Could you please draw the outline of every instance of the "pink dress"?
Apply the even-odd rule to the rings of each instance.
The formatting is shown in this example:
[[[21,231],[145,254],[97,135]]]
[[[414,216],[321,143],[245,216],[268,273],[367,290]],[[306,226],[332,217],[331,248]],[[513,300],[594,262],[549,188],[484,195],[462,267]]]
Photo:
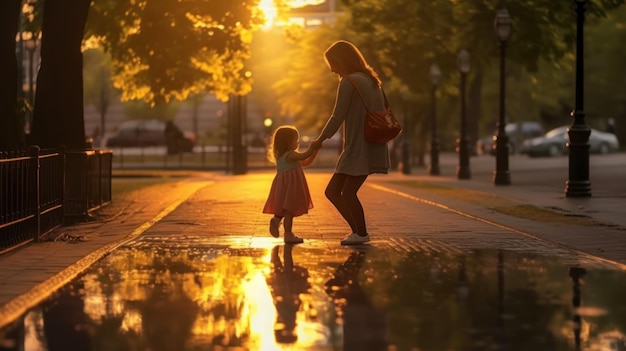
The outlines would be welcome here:
[[[292,164],[285,159],[290,152],[286,152],[277,159],[277,172],[272,183],[268,198],[264,207],[263,212],[280,216],[284,216],[286,211],[296,216],[307,214],[309,209],[313,209],[313,205],[305,175],[300,160]]]

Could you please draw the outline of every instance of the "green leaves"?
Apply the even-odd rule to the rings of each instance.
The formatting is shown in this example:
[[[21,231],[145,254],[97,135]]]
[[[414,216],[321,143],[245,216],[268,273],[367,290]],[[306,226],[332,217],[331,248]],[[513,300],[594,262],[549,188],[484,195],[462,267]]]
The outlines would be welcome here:
[[[244,61],[249,57],[249,47],[252,32],[262,24],[262,15],[256,7],[258,0],[226,1],[206,0],[150,1],[103,1],[93,3],[88,23],[88,36],[96,37],[112,56],[114,70],[113,79],[115,87],[121,90],[123,101],[140,99],[152,105],[174,99],[183,100],[190,94],[209,91],[225,101],[230,93],[242,94],[250,90],[250,81],[245,75]]]

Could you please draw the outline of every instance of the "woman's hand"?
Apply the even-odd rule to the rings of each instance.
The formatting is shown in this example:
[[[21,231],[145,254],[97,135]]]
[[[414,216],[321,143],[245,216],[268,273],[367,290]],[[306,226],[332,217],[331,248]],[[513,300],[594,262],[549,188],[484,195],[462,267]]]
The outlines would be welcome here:
[[[322,146],[323,140],[319,138],[317,138],[311,142],[310,147],[316,150],[319,150]]]

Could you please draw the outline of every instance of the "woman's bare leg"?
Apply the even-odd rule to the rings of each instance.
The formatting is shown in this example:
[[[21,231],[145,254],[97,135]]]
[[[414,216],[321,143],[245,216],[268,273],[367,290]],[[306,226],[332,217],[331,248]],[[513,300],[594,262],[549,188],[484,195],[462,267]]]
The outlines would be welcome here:
[[[367,175],[361,176],[351,176],[339,173],[333,175],[330,180],[325,192],[326,196],[336,208],[349,225],[353,233],[365,236],[367,232],[363,208],[357,196],[358,191],[366,179]]]

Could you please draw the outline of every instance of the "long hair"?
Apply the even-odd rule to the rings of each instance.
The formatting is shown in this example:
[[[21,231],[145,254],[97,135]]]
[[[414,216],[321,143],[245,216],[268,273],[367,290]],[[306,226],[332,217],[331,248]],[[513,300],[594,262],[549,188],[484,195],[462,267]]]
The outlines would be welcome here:
[[[270,146],[268,149],[267,157],[270,162],[275,163],[277,162],[278,158],[286,152],[291,151],[292,147],[292,142],[299,139],[299,133],[296,127],[291,125],[284,125],[286,126],[281,126],[275,129],[271,137]]]
[[[341,74],[350,74],[356,72],[360,72],[369,76],[379,87],[382,83],[376,71],[369,65],[360,51],[354,44],[344,40],[339,40],[332,44],[324,53],[325,60],[328,66],[332,68],[341,68]]]

